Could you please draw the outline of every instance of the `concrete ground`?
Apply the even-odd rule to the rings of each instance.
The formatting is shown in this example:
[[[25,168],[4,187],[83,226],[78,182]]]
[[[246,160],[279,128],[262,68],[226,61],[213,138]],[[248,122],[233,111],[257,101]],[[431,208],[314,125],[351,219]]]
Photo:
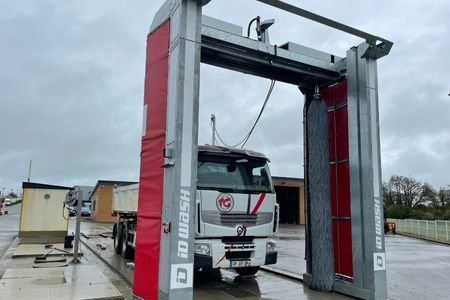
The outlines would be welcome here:
[[[449,299],[450,291],[450,246],[443,245],[398,235],[387,235],[386,240],[386,248],[388,291],[390,299]],[[195,280],[194,299],[304,299],[350,299],[342,295],[326,293],[318,293],[303,286],[299,280],[293,280],[265,271],[258,272],[257,276],[248,278],[240,278],[232,271],[223,271],[212,276],[198,276]],[[84,260],[99,267],[126,298],[131,297],[131,286],[133,279],[133,271],[126,269],[126,261],[120,256],[114,254],[112,238],[100,237],[99,233],[105,233],[110,236],[112,229],[112,224],[104,224],[85,221],[82,225],[82,232],[91,235],[90,239],[83,238],[82,250],[85,254]],[[290,272],[301,276],[305,270],[304,255],[304,230],[303,226],[287,225],[282,225],[277,239],[279,248],[279,258],[277,264],[270,267]],[[20,205],[9,207],[10,214],[0,216],[0,274],[1,278],[5,268],[12,266],[21,267],[7,255],[14,250],[14,245],[5,253],[17,234],[19,218]],[[97,244],[105,245],[105,250],[100,249]]]
[[[399,235],[388,235],[386,238],[386,261],[388,288],[389,297],[393,299],[450,299],[450,246]]]
[[[35,257],[25,258],[12,258],[18,244],[18,240],[16,237],[18,232],[20,205],[10,207],[9,214],[0,216],[0,279],[4,279],[6,269],[22,269],[37,270],[35,269],[31,269]],[[112,285],[127,299],[131,296],[129,286],[125,284],[121,278],[91,252],[82,247],[81,249],[84,255],[81,261],[81,266],[95,266],[95,269],[100,271]],[[54,277],[49,278],[50,282],[40,279],[35,281],[38,283],[49,284],[59,284],[59,282],[52,282],[56,279]],[[47,297],[37,297],[40,295],[26,292],[24,296],[31,296],[32,299],[51,299]],[[3,299],[2,295],[4,295],[6,286],[4,282],[0,285],[0,288],[4,288],[0,292],[0,299]],[[58,295],[56,289],[52,288],[52,296]],[[19,299],[16,297],[8,297],[4,299]],[[96,289],[95,293],[99,293],[100,289]],[[56,297],[56,299],[63,299],[63,297]],[[97,296],[92,293],[91,297]],[[58,270],[62,270],[66,268],[61,268]],[[69,279],[73,280],[69,275]],[[23,293],[26,289],[22,289]],[[39,288],[42,289],[43,285]],[[17,281],[15,284],[17,287]]]
[[[448,276],[450,267],[450,246],[442,245],[426,241],[398,235],[386,235],[386,248],[388,291],[389,299],[420,299],[450,299],[450,276]],[[196,299],[209,299],[213,298],[222,299],[350,299],[344,296],[336,294],[323,294],[312,291],[302,285],[299,281],[291,280],[266,272],[260,271],[256,277],[240,280],[233,271],[222,271],[221,276],[196,279],[194,293]],[[282,224],[280,228],[280,232],[276,238],[279,248],[279,257],[276,265],[270,265],[271,269],[284,271],[295,274],[300,278],[307,268],[304,259],[304,226]],[[112,264],[117,268],[123,270],[126,263],[121,257],[114,254],[112,240],[97,236],[85,241],[93,246],[99,241],[107,246],[107,250],[96,250]],[[95,234],[111,232],[111,224],[103,224],[84,222],[81,229]],[[132,282],[132,270],[121,271]],[[283,293],[288,290],[288,294]]]
[[[194,299],[203,300],[227,300],[240,299],[244,300],[263,299],[278,299],[282,300],[297,299],[295,300],[306,299],[324,300],[333,299],[350,299],[348,297],[334,293],[321,293],[311,290],[303,285],[299,280],[293,280],[265,271],[259,271],[256,277],[240,278],[234,271],[228,270],[223,270],[219,273],[202,275],[197,275],[194,280]],[[119,273],[123,276],[125,281],[132,283],[133,277],[133,272],[125,267],[126,263],[131,261],[123,259],[120,255],[115,254],[113,248],[113,240],[99,235],[104,234],[110,235],[112,231],[112,224],[88,222],[82,222],[81,232],[88,234],[90,239],[82,238],[84,244],[100,256]],[[298,241],[294,236],[289,236],[297,233],[290,229],[286,236]],[[107,248],[103,251],[97,244],[103,245]],[[283,265],[288,266],[287,260]],[[301,260],[295,257],[296,262]]]
[[[21,204],[8,207],[9,214],[5,215],[1,215],[0,218],[0,259],[4,255],[7,249],[17,234],[19,226],[19,216]]]

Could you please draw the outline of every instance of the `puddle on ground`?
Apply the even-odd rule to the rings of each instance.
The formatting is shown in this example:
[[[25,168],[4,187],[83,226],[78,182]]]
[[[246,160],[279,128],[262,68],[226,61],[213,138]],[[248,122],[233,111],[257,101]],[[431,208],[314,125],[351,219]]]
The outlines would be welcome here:
[[[34,284],[45,285],[49,285],[62,284],[67,283],[65,276],[61,277],[57,277],[41,278],[34,280],[33,281]]]

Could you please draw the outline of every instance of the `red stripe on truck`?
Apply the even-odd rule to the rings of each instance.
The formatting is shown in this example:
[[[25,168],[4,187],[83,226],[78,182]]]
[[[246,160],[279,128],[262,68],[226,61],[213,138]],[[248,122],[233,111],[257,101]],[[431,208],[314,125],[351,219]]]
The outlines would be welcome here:
[[[255,206],[250,214],[252,215],[256,215],[265,198],[266,194],[267,193],[262,193],[259,198],[256,205]]]

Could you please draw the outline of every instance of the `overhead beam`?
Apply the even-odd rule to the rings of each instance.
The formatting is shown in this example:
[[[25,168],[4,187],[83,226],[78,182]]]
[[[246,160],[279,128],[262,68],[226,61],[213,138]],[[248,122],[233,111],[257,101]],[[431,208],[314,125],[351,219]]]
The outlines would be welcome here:
[[[369,56],[376,59],[389,54],[390,50],[394,43],[388,40],[371,34],[333,20],[319,15],[303,9],[284,2],[277,0],[256,0],[258,1],[291,13],[313,21],[333,28],[350,34],[362,38],[372,47],[373,51],[368,51],[365,55]]]
[[[204,63],[262,77],[297,85],[304,87],[312,87],[316,84],[325,85],[338,80],[343,77],[340,60],[342,59],[328,53],[328,60],[323,52],[318,52],[316,56],[310,54],[316,50],[297,47],[295,52],[287,49],[268,44],[230,32],[238,30],[229,27],[224,30],[212,27],[207,20],[213,19],[204,16],[201,41],[201,61]]]

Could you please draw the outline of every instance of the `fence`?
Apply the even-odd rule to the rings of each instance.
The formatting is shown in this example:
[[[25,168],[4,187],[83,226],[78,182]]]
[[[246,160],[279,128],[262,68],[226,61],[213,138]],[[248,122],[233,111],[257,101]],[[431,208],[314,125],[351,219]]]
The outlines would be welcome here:
[[[432,220],[434,221],[426,220],[419,220],[407,219],[403,220],[399,219],[395,219],[396,227],[396,232],[401,233],[405,233],[414,235],[420,237],[446,242],[450,242],[450,221],[438,220]]]

